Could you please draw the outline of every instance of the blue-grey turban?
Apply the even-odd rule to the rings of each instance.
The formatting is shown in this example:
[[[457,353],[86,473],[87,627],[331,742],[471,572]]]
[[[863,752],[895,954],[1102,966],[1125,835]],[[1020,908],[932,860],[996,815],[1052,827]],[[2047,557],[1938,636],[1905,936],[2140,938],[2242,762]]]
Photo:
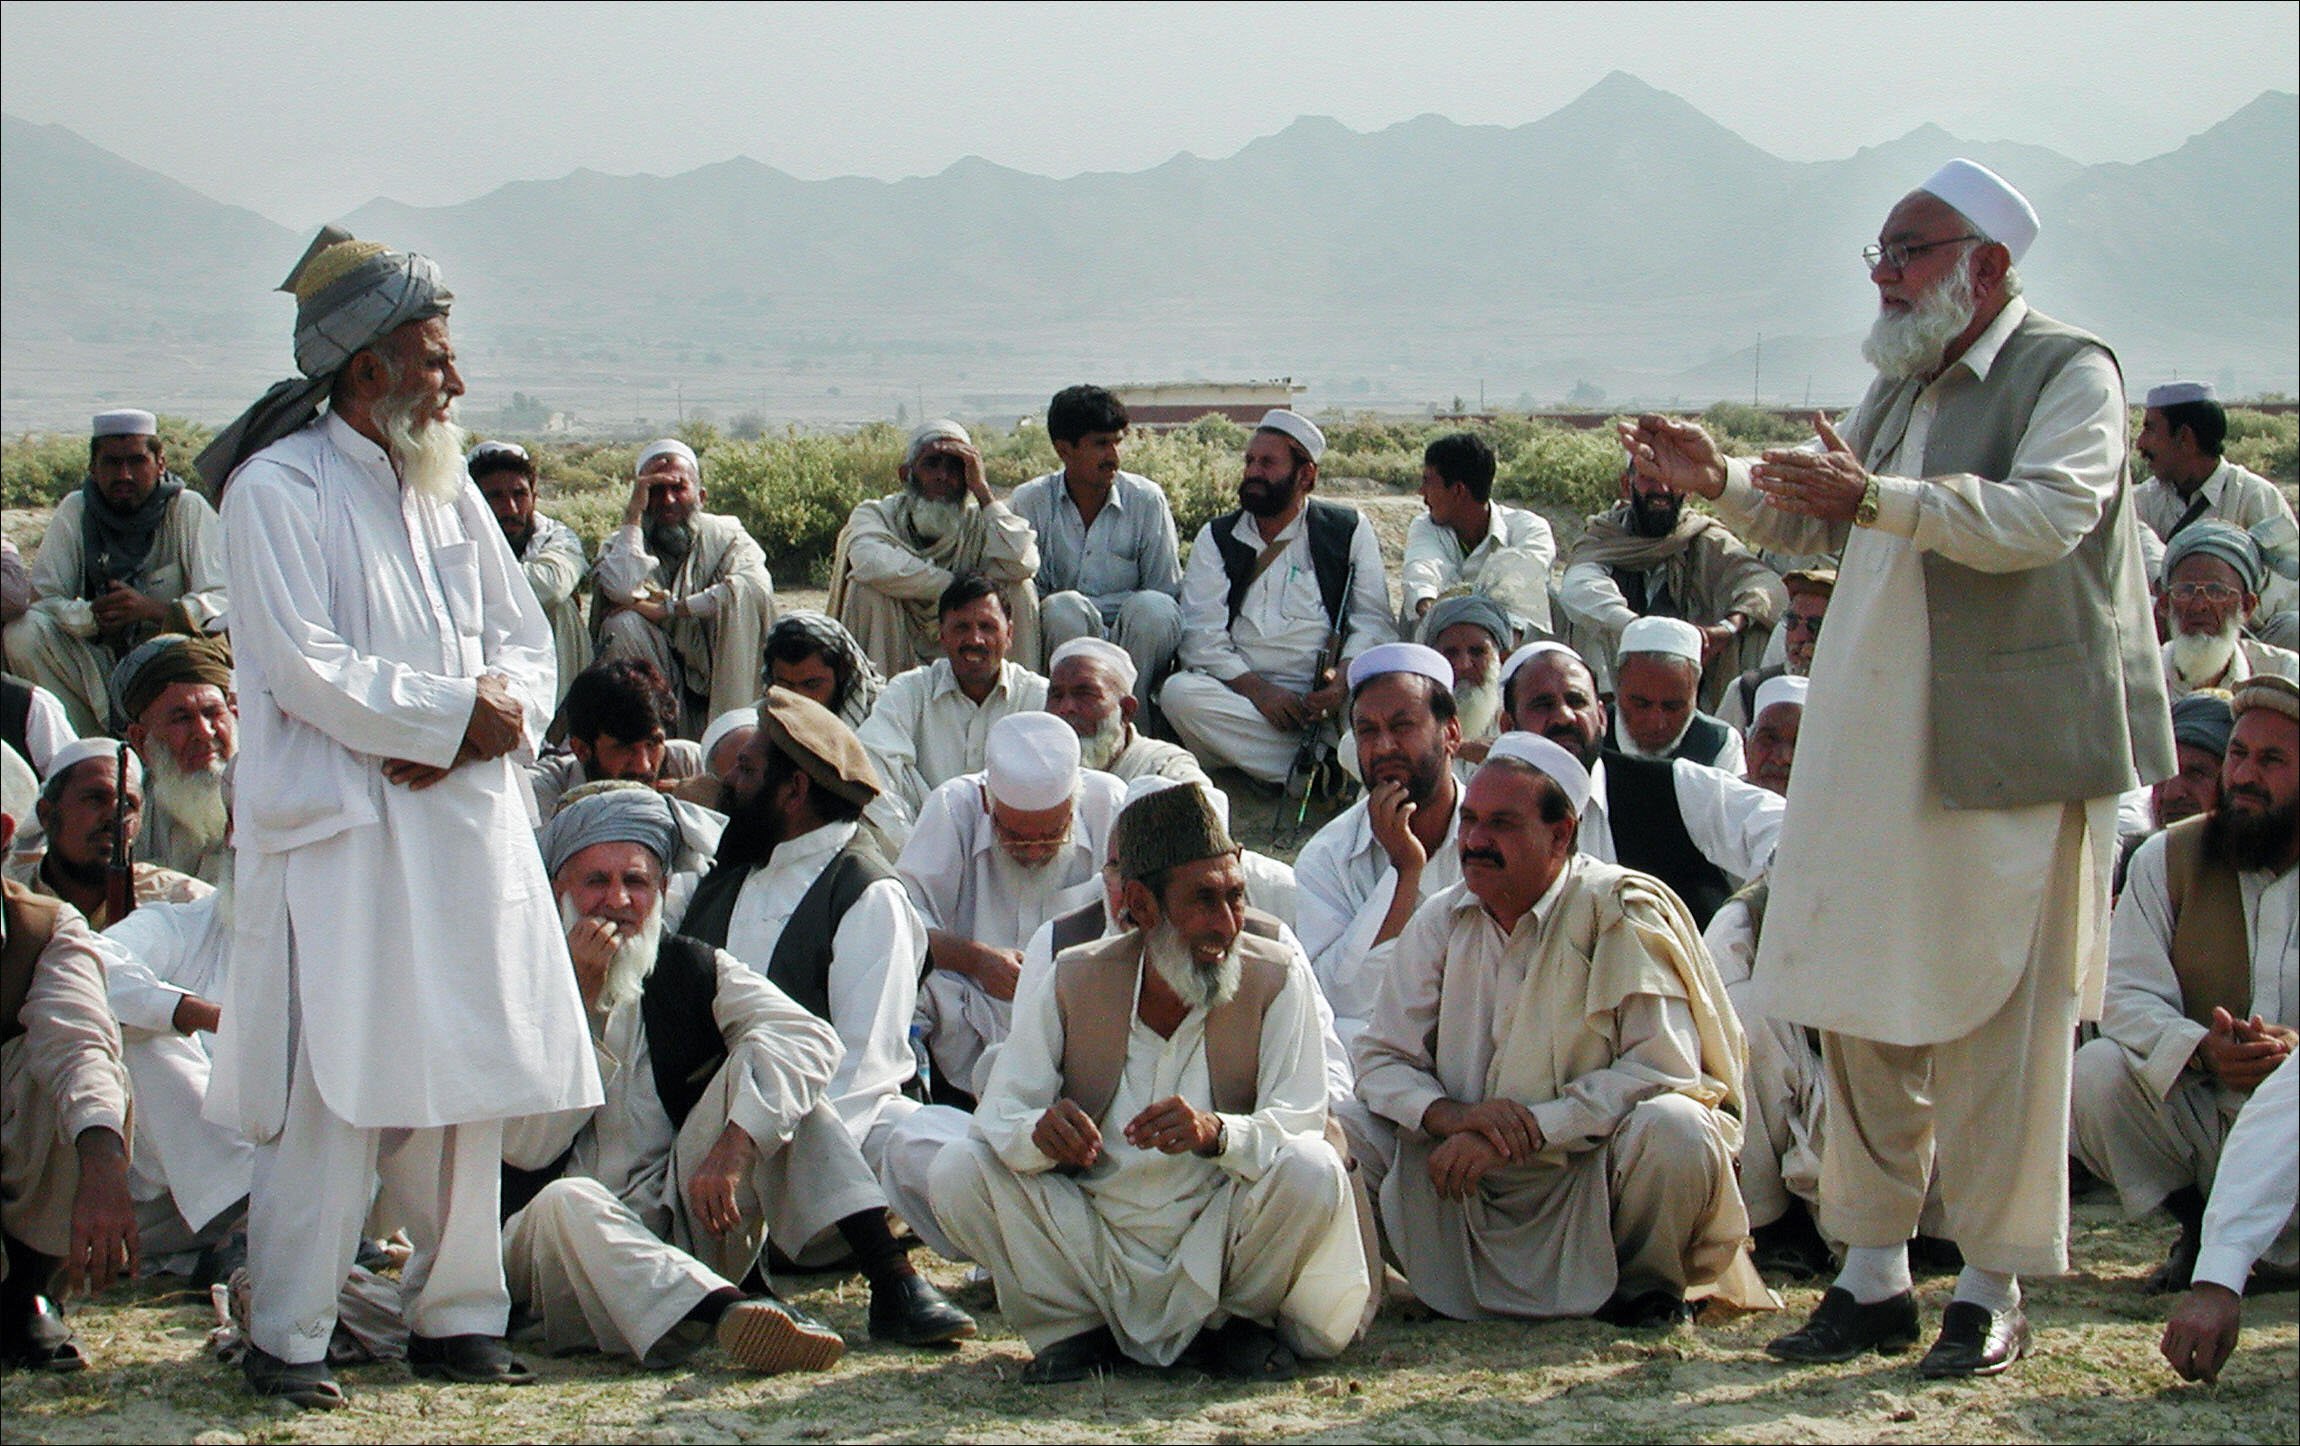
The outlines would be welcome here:
[[[681,852],[683,837],[668,800],[647,784],[603,782],[572,791],[571,797],[542,829],[538,837],[548,873],[554,877],[567,862],[588,847],[602,843],[637,843],[654,854],[667,875]]]
[[[2188,694],[2170,706],[2175,743],[2202,748],[2216,755],[2225,755],[2235,719],[2229,698],[2215,691]]]
[[[2192,523],[2177,533],[2167,542],[2159,577],[2167,587],[2176,565],[2189,555],[2204,554],[2226,563],[2238,574],[2246,591],[2257,594],[2265,583],[2266,569],[2258,547],[2249,532],[2218,519],[2205,519]]]
[[[357,240],[341,228],[325,225],[279,289],[297,296],[294,354],[300,377],[279,382],[220,434],[198,458],[197,469],[212,495],[220,496],[232,470],[259,450],[311,422],[337,374],[355,354],[374,345],[402,325],[446,314],[453,300],[435,263],[423,256],[393,251],[376,242]]]
[[[1480,593],[1470,593],[1444,599],[1434,604],[1429,613],[1423,635],[1433,647],[1446,629],[1464,622],[1474,623],[1486,630],[1494,638],[1497,651],[1506,650],[1514,639],[1515,630],[1506,611],[1490,597]]]

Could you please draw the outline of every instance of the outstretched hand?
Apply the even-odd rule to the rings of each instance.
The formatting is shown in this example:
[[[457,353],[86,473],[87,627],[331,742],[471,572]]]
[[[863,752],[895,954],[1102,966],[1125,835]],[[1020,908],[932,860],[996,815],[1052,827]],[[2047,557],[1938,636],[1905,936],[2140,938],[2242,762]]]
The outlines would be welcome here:
[[[1725,458],[1712,437],[1697,424],[1656,414],[1646,414],[1631,422],[1621,422],[1616,429],[1628,455],[1629,465],[1643,479],[1680,491],[1713,499],[1722,493],[1726,478]]]

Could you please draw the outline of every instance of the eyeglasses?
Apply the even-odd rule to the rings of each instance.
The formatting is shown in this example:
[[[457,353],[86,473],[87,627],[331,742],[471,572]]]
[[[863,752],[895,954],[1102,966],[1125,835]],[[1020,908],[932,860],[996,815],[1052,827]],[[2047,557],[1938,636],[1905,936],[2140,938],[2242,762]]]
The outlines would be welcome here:
[[[1976,234],[1968,233],[1963,235],[1925,243],[1906,243],[1872,244],[1862,249],[1861,256],[1867,269],[1872,272],[1884,267],[1897,272],[1902,271],[1912,258],[1940,247],[1987,239]]]
[[[2167,590],[2168,597],[2178,602],[2187,602],[2201,599],[2215,603],[2223,603],[2236,600],[2240,595],[2238,589],[2224,584],[2209,582],[2182,582],[2171,585]]]
[[[1806,617],[1795,613],[1789,613],[1782,618],[1780,626],[1788,632],[1805,631],[1817,636],[1822,626],[1823,619],[1819,616]]]

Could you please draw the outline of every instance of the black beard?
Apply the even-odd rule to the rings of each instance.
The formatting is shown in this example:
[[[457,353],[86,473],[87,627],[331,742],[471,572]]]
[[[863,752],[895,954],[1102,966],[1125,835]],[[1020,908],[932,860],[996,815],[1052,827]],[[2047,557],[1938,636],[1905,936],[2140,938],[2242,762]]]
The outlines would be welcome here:
[[[717,864],[762,865],[781,841],[779,821],[772,808],[769,788],[761,787],[750,799],[733,803],[715,855]]]
[[[1677,525],[1683,506],[1683,497],[1674,495],[1662,496],[1639,494],[1630,498],[1630,519],[1633,532],[1642,537],[1657,538],[1669,535]]]
[[[2208,814],[2201,843],[2206,862],[2240,871],[2272,869],[2284,861],[2300,823],[2300,799],[2279,807],[2235,809],[2225,795],[2220,807]]]
[[[534,536],[534,528],[531,522],[525,527],[515,531],[511,524],[504,524],[504,531],[507,542],[515,557],[523,557],[525,551]]]
[[[1249,479],[1240,484],[1238,495],[1241,508],[1258,519],[1267,519],[1283,513],[1294,500],[1295,474],[1289,474],[1283,483],[1261,479]]]
[[[109,858],[85,862],[74,862],[51,850],[44,860],[44,867],[63,880],[83,889],[99,888],[106,884],[109,868]]]

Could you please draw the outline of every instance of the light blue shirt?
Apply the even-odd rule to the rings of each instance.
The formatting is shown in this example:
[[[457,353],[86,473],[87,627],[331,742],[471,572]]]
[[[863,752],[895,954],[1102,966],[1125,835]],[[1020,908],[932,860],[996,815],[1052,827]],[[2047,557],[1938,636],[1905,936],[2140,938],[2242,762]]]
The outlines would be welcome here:
[[[1041,563],[1035,580],[1041,597],[1072,590],[1093,599],[1108,625],[1130,593],[1150,590],[1179,598],[1182,581],[1177,532],[1169,503],[1160,486],[1145,477],[1120,470],[1108,501],[1089,527],[1071,497],[1059,470],[1020,485],[1012,494],[1008,506],[1030,523],[1037,536]]]

